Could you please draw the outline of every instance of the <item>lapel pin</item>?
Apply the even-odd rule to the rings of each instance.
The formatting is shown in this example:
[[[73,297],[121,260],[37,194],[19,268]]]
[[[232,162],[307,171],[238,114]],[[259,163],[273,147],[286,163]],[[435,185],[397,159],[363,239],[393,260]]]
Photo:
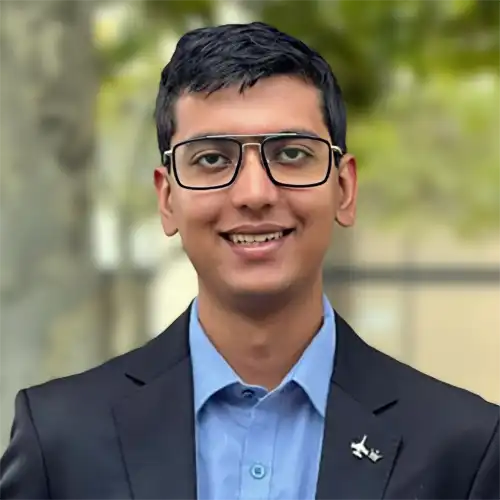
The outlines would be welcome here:
[[[380,450],[375,450],[371,449],[368,455],[368,457],[374,464],[382,458],[382,456],[379,451]]]
[[[365,444],[367,439],[367,435],[364,435],[361,441],[357,442],[353,441],[351,445],[352,454],[359,459],[366,457],[371,461],[375,463],[380,460],[382,456],[379,450],[372,449],[368,449]]]

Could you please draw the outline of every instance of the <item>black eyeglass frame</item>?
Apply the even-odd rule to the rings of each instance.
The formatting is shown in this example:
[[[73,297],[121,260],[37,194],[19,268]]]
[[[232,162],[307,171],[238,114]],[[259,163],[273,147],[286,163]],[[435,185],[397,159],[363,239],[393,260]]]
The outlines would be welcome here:
[[[173,171],[176,181],[182,188],[199,191],[221,189],[225,188],[234,183],[241,168],[243,157],[244,148],[248,146],[258,146],[262,164],[271,182],[277,186],[298,189],[316,187],[326,183],[331,174],[332,164],[332,159],[335,160],[335,167],[339,167],[341,159],[345,154],[340,147],[332,144],[327,140],[318,136],[305,134],[293,133],[282,133],[280,134],[233,135],[210,135],[186,140],[178,143],[169,150],[164,152],[162,156],[162,164],[166,167],[169,174]],[[181,182],[175,164],[175,152],[177,148],[186,144],[197,142],[211,139],[223,139],[231,141],[239,146],[239,160],[234,170],[234,174],[230,180],[224,184],[214,186],[202,187],[187,186]],[[332,154],[329,155],[329,162],[324,179],[315,183],[298,185],[285,183],[278,181],[274,178],[264,153],[265,144],[281,138],[288,138],[290,137],[300,139],[312,139],[323,143],[328,146]],[[256,143],[243,142],[237,139],[243,138],[263,138],[262,141]]]

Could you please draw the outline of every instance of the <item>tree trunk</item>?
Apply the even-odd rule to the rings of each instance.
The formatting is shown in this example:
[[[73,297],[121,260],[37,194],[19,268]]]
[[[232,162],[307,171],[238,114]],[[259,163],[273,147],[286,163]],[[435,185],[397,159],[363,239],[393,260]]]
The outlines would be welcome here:
[[[5,447],[12,418],[14,395],[21,388],[54,377],[77,372],[92,366],[102,359],[102,338],[100,329],[98,272],[92,258],[90,230],[91,202],[90,189],[94,158],[94,112],[97,87],[91,33],[91,11],[95,2],[79,0],[2,0],[0,20],[1,59],[0,84],[0,187],[0,238],[1,362],[0,367],[1,446]]]
[[[140,95],[135,103],[133,99],[129,104],[132,110],[137,110],[132,116],[130,134],[126,146],[124,146],[125,154],[121,162],[122,167],[120,176],[123,184],[122,196],[119,196],[115,207],[118,221],[118,239],[120,256],[117,269],[114,290],[115,320],[116,322],[114,336],[113,354],[118,355],[138,347],[147,340],[146,325],[144,321],[144,276],[136,266],[133,254],[133,239],[137,216],[133,212],[133,197],[134,191],[137,187],[137,173],[144,150],[144,146],[151,131],[151,115],[150,102],[147,95]]]

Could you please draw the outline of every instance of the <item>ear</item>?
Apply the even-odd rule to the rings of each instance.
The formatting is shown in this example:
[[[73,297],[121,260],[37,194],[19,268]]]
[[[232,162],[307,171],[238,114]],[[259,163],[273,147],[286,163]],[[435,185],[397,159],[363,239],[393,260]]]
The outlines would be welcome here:
[[[357,173],[356,161],[353,155],[347,154],[342,157],[338,172],[339,197],[336,215],[336,219],[339,224],[344,227],[349,227],[354,224],[356,215],[357,195],[358,190]]]
[[[158,205],[163,229],[166,235],[170,237],[175,235],[178,231],[177,225],[175,221],[175,216],[172,203],[172,185],[171,187],[172,180],[169,175],[166,168],[162,166],[155,169],[154,174],[154,183],[158,200]]]

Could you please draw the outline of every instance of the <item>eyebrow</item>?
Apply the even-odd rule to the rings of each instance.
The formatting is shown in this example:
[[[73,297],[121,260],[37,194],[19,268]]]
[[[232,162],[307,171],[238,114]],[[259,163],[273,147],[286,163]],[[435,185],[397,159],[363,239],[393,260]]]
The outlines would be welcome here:
[[[182,142],[193,140],[206,138],[214,136],[240,137],[257,137],[272,136],[284,134],[291,134],[306,135],[314,137],[321,138],[319,134],[311,130],[302,128],[295,129],[291,129],[283,130],[261,134],[237,134],[229,133],[226,131],[206,131],[206,132],[193,135],[181,141]]]

